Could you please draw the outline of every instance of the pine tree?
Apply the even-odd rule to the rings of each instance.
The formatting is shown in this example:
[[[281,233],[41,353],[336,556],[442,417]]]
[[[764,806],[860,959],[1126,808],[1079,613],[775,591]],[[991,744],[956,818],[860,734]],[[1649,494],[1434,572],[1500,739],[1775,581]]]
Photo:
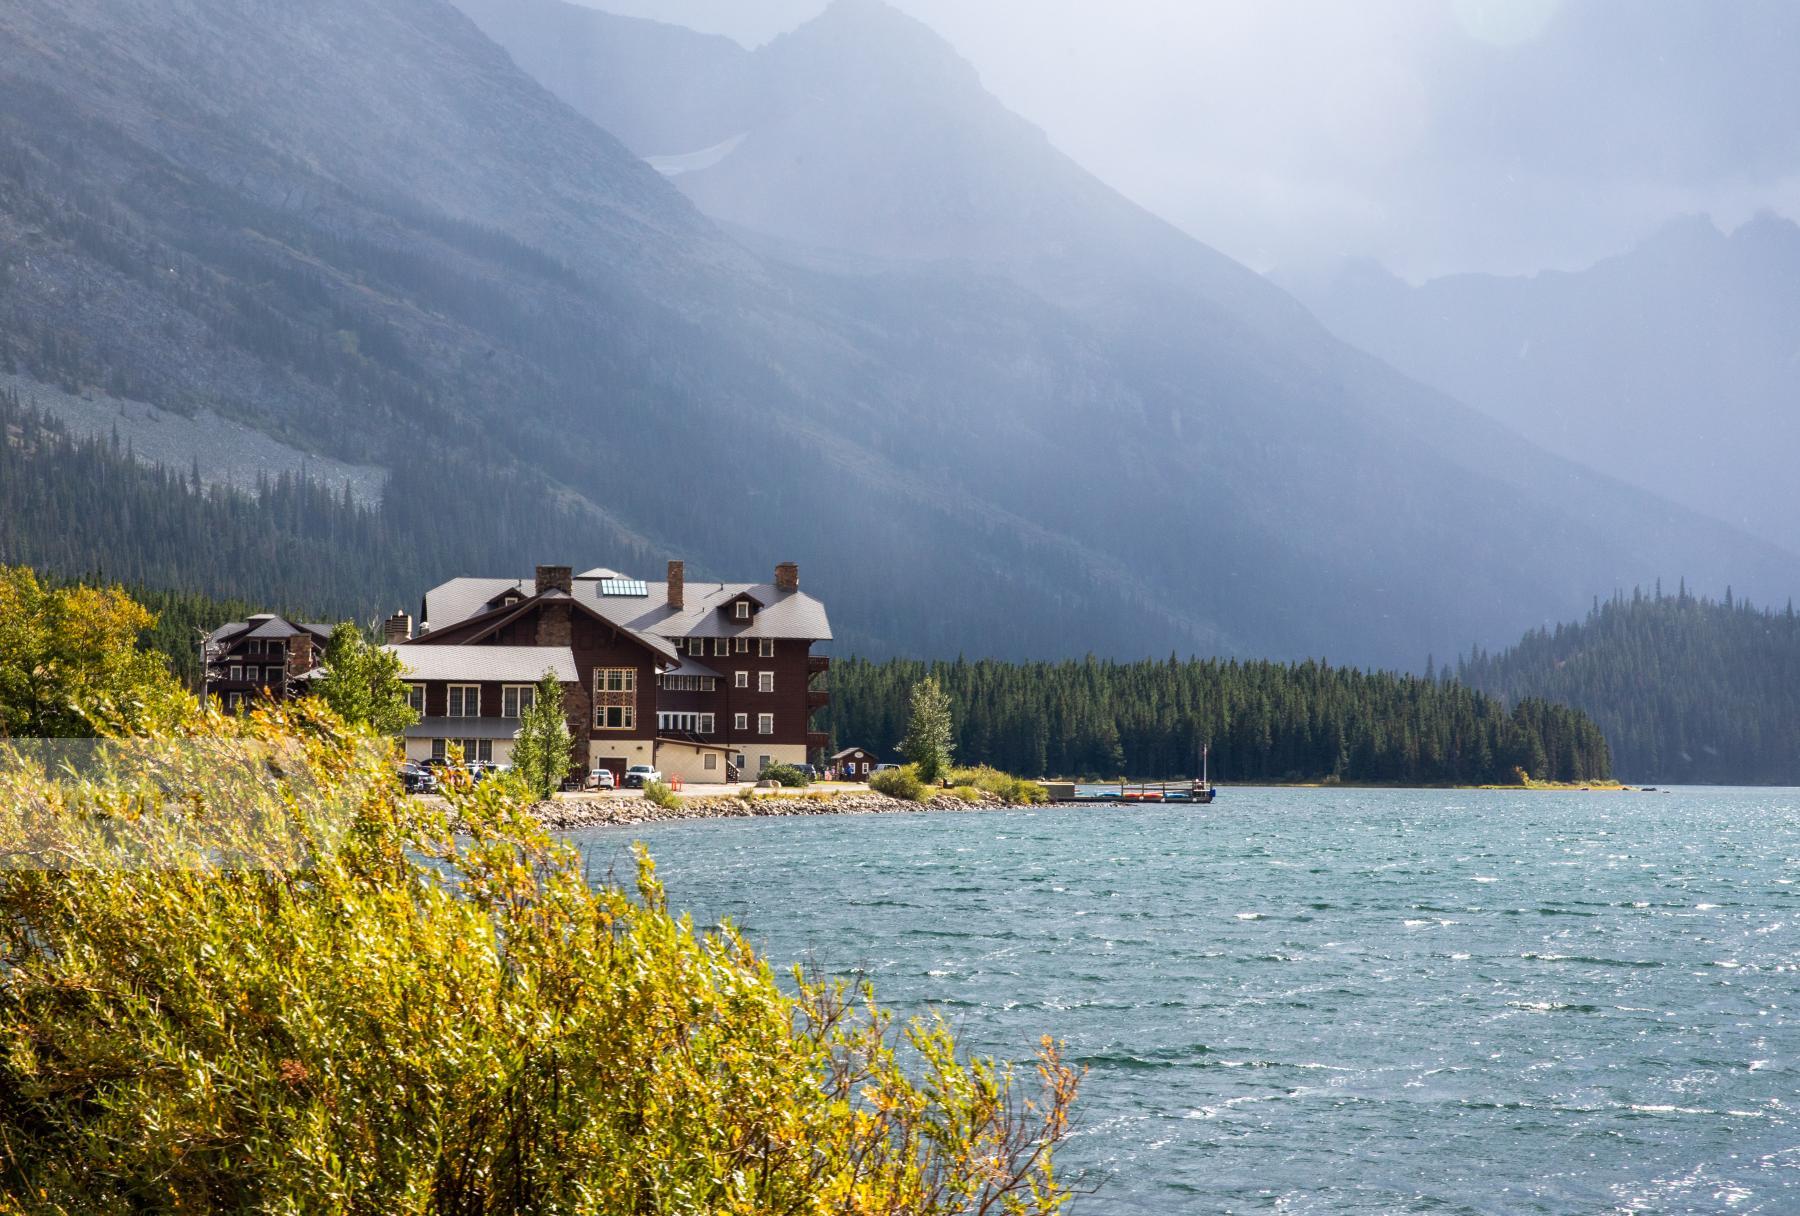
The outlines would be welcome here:
[[[551,797],[568,773],[573,758],[574,742],[567,720],[563,686],[554,672],[546,671],[536,687],[532,703],[521,714],[519,731],[513,753],[514,770],[534,797],[544,799]]]
[[[938,783],[949,773],[954,749],[950,700],[935,677],[928,677],[915,685],[911,692],[909,726],[900,751],[917,767],[920,780],[932,784]]]

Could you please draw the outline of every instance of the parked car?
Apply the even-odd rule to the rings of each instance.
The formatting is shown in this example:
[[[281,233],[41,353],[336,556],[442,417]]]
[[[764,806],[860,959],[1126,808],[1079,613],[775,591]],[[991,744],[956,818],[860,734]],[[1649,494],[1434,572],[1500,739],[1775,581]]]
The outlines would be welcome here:
[[[587,788],[598,790],[613,790],[617,784],[615,775],[610,768],[601,767],[593,769],[589,774],[587,781]]]
[[[790,766],[803,774],[810,781],[817,781],[822,779],[822,773],[816,766],[806,762],[801,762]]]
[[[626,771],[623,784],[626,789],[640,789],[652,782],[660,782],[663,778],[663,774],[652,766],[648,765],[631,765]]]
[[[900,765],[892,763],[877,763],[874,767],[873,772],[880,772],[898,769]]]
[[[410,794],[431,793],[437,791],[437,780],[431,768],[425,765],[408,761],[398,766],[397,773],[405,791]]]

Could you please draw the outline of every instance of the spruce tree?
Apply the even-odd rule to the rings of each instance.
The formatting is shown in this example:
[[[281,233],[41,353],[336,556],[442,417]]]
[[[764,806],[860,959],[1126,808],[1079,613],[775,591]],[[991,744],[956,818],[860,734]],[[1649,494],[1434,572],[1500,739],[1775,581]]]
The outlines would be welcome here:
[[[573,757],[574,741],[567,722],[563,686],[554,672],[546,671],[537,685],[532,704],[521,713],[519,730],[513,753],[514,770],[532,795],[540,799],[550,798],[568,772]]]
[[[933,784],[940,782],[949,772],[954,748],[950,699],[933,675],[917,683],[911,691],[909,726],[900,751],[916,766],[921,780]]]

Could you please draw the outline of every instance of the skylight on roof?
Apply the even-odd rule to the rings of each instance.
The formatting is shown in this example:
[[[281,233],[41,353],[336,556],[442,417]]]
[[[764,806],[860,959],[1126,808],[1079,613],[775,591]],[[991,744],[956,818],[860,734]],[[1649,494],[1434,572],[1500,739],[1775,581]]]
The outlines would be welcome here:
[[[648,593],[646,581],[640,580],[617,578],[607,578],[600,581],[599,586],[601,595],[606,596],[635,597],[646,597]]]

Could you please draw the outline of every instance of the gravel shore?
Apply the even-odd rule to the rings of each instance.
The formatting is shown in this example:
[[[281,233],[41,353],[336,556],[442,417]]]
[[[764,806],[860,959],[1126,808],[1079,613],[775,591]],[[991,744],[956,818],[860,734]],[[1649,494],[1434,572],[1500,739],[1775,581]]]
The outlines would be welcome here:
[[[976,803],[945,795],[915,804],[868,791],[823,797],[764,795],[747,799],[732,795],[685,797],[677,807],[664,808],[640,797],[621,796],[559,799],[539,804],[534,811],[545,827],[556,832],[599,826],[621,826],[698,819],[886,814],[999,809],[1007,804],[988,795]]]

